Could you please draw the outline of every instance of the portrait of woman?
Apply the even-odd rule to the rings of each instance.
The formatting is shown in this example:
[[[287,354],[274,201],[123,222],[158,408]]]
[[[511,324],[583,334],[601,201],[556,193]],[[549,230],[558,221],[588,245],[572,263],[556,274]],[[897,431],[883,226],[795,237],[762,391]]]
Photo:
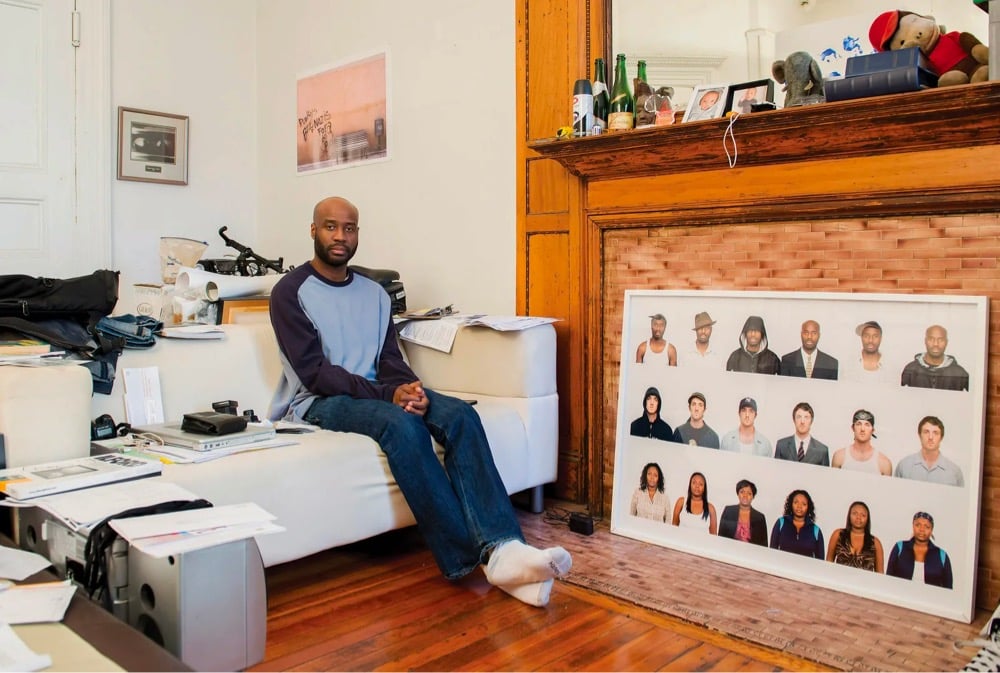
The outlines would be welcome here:
[[[806,490],[796,489],[787,496],[784,508],[784,515],[775,522],[771,535],[770,548],[776,549],[822,560],[825,556],[825,547],[823,533],[815,523],[815,508],[812,498]]]
[[[827,560],[834,563],[877,573],[883,573],[883,550],[880,540],[871,534],[871,518],[868,506],[864,502],[856,501],[849,506],[845,527],[835,530],[830,539]]]
[[[912,522],[913,535],[909,540],[899,541],[893,547],[890,553],[886,570],[887,575],[949,589],[953,588],[953,578],[951,562],[947,553],[932,542],[934,523],[933,517],[928,512],[917,512],[914,516]]]
[[[752,482],[742,478],[736,485],[736,493],[738,497],[738,504],[725,506],[719,524],[718,536],[767,547],[767,526],[764,514],[750,506],[757,493],[757,486]]]
[[[673,509],[672,523],[676,526],[704,530],[713,535],[717,534],[717,524],[716,511],[713,505],[709,502],[707,490],[707,482],[703,474],[695,471],[690,477],[686,497],[678,498]]]
[[[639,487],[633,494],[630,506],[630,515],[666,523],[669,505],[664,489],[664,481],[661,468],[657,463],[653,462],[645,464],[641,474]]]

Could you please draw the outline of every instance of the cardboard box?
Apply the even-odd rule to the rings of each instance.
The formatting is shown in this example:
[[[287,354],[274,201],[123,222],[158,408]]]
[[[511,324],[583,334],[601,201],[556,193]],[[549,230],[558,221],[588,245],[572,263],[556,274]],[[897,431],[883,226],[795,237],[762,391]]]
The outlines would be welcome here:
[[[133,285],[133,291],[135,303],[135,311],[136,315],[152,316],[167,324],[173,323],[172,301],[174,286],[170,285],[147,283],[138,283]]]

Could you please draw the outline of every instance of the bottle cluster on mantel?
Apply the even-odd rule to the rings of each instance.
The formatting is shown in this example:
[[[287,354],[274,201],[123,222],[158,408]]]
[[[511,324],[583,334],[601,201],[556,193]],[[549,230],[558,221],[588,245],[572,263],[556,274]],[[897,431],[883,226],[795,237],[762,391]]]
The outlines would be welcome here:
[[[626,68],[626,56],[620,53],[616,57],[612,87],[608,90],[606,64],[604,57],[595,58],[593,80],[591,85],[593,121],[589,134],[600,134],[606,132],[618,132],[630,130],[635,127],[635,99]],[[639,82],[646,82],[646,61],[640,60],[637,64],[637,76],[634,81],[637,86]]]

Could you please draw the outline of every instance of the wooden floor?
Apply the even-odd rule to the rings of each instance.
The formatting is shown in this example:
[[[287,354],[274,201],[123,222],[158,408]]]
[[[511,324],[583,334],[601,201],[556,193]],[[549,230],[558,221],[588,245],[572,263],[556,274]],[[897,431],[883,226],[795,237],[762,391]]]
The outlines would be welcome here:
[[[733,639],[579,587],[556,582],[549,607],[541,609],[528,606],[489,586],[479,571],[457,584],[443,579],[417,533],[410,528],[267,570],[268,623],[265,659],[250,671],[430,670],[561,671],[591,670],[608,671],[741,671],[826,670],[809,661],[741,640]]]

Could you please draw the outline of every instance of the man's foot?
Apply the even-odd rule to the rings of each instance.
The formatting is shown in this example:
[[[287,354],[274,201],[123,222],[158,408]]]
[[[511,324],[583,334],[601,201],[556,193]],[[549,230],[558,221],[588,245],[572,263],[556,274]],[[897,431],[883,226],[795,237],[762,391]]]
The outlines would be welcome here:
[[[572,566],[572,559],[569,553],[561,547],[554,547],[542,550],[525,544],[517,540],[511,540],[499,545],[491,552],[489,560],[484,569],[488,581],[495,586],[524,584],[544,582],[558,576],[566,574]]]
[[[510,595],[527,604],[538,607],[544,607],[548,604],[554,581],[550,579],[543,582],[538,582],[514,585],[498,585],[499,588]]]

